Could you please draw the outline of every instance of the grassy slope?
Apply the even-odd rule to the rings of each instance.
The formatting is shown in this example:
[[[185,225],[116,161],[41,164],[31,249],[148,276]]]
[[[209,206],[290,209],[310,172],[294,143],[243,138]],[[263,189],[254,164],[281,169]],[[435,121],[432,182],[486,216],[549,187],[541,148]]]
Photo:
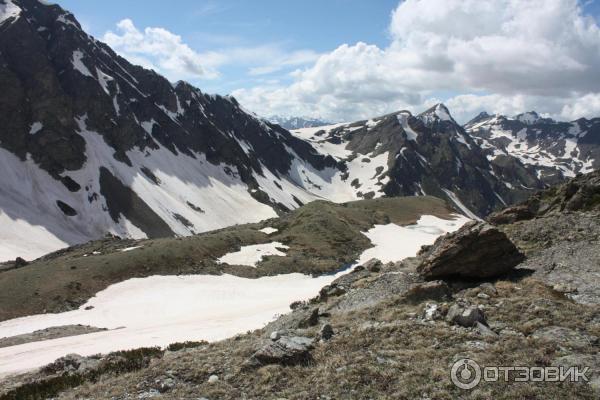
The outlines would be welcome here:
[[[333,271],[354,260],[372,244],[361,232],[367,230],[375,224],[393,223],[404,224],[414,223],[422,213],[445,217],[451,212],[443,201],[432,197],[415,197],[368,200],[342,204],[336,204],[320,201],[311,203],[283,217],[256,224],[241,225],[190,237],[135,241],[108,239],[70,248],[44,257],[22,268],[0,272],[0,321],[22,316],[46,312],[56,312],[77,308],[96,293],[113,284],[135,277],[145,277],[153,275],[230,273],[241,276],[254,277],[291,272],[298,272],[319,274]],[[217,258],[244,245],[263,243],[278,240],[290,247],[287,257],[268,257],[256,268],[220,265],[215,262]],[[279,232],[269,236],[257,230],[267,226],[278,228]],[[123,252],[118,250],[132,246],[144,246],[133,251]]]

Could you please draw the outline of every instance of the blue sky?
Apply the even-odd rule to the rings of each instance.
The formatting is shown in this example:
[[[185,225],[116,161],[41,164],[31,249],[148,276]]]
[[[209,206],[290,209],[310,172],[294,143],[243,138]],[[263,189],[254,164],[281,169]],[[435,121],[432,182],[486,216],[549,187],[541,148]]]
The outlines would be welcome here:
[[[378,0],[373,2],[361,0],[314,0],[292,1],[270,0],[180,0],[167,3],[160,0],[128,1],[106,0],[102,1],[60,0],[59,4],[76,15],[88,33],[100,38],[109,30],[114,30],[119,21],[130,18],[140,30],[146,27],[161,27],[181,36],[192,49],[201,52],[236,47],[251,47],[271,44],[284,52],[307,49],[319,53],[331,51],[341,44],[363,41],[385,47],[389,41],[388,27],[391,13],[398,4],[398,0]],[[226,94],[241,87],[249,87],[275,77],[282,80],[290,80],[286,73],[302,65],[295,65],[273,74],[248,77],[249,66],[226,65],[220,68],[220,77],[216,79],[188,79],[208,92]]]
[[[107,43],[130,61],[158,71],[172,81],[187,80],[209,93],[232,94],[247,108],[265,116],[277,114],[321,118],[333,121],[345,121],[371,117],[400,109],[418,112],[438,102],[446,103],[457,120],[465,121],[482,110],[509,115],[531,110],[559,119],[600,116],[600,81],[597,77],[600,66],[600,0],[302,0],[179,0],[168,3],[163,0],[98,1],[58,0],[59,4],[74,13],[87,31]]]

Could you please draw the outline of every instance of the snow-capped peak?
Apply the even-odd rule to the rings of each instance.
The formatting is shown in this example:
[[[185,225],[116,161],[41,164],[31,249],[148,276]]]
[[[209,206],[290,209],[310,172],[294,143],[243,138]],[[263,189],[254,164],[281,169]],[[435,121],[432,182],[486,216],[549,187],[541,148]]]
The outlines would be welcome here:
[[[429,109],[418,116],[425,124],[430,124],[434,122],[439,122],[439,121],[456,123],[455,122],[450,113],[447,107],[443,103],[439,103]]]
[[[448,109],[444,104],[440,103],[439,105],[438,103],[435,109],[435,113],[437,117],[444,121],[449,121],[453,120]]]
[[[3,3],[0,3],[0,24],[2,24],[6,21],[10,19],[14,19],[14,20],[18,19],[20,15],[22,10],[10,0],[3,0]]]
[[[536,123],[540,118],[540,117],[535,111],[531,111],[529,112],[523,113],[516,116],[514,118],[519,121],[528,125]]]

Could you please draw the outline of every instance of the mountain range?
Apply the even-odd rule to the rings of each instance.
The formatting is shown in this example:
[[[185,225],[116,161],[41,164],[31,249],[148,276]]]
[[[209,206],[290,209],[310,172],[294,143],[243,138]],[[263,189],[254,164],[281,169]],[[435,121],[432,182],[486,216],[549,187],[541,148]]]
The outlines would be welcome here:
[[[279,125],[245,110],[233,97],[206,94],[186,82],[172,83],[157,73],[132,64],[85,32],[74,16],[60,7],[36,0],[6,0],[0,28],[0,160],[4,173],[0,178],[1,260],[36,257],[59,248],[99,238],[107,234],[133,238],[183,236],[273,217],[318,199],[340,202],[389,196],[431,195],[445,199],[459,211],[475,219],[502,207],[525,199],[530,193],[567,178],[599,167],[600,119],[557,122],[529,113],[513,118],[483,114],[462,127],[442,103],[416,116],[405,110],[356,123],[305,128],[316,121],[290,121],[301,128],[291,132]]]
[[[330,125],[331,123],[319,119],[304,117],[296,117],[288,116],[290,117],[280,116],[270,116],[272,117],[267,118],[271,123],[277,124],[284,128],[289,130],[305,128],[312,128],[322,126]]]

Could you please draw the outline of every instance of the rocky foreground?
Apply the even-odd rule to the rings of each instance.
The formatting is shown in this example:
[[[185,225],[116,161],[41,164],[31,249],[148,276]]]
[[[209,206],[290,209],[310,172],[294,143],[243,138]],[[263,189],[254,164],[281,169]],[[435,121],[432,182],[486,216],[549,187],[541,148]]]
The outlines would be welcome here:
[[[361,398],[453,399],[458,398],[597,399],[600,394],[600,189],[600,172],[576,178],[561,187],[537,194],[527,202],[492,215],[487,222],[474,222],[426,247],[414,258],[384,265],[374,259],[335,281],[310,302],[291,304],[292,311],[260,330],[217,343],[182,343],[165,349],[146,349],[84,359],[72,354],[36,372],[0,383],[0,399],[54,398],[61,399],[273,399],[356,399]],[[588,366],[587,382],[482,382],[470,391],[455,387],[449,377],[453,363],[467,357],[484,366]]]

